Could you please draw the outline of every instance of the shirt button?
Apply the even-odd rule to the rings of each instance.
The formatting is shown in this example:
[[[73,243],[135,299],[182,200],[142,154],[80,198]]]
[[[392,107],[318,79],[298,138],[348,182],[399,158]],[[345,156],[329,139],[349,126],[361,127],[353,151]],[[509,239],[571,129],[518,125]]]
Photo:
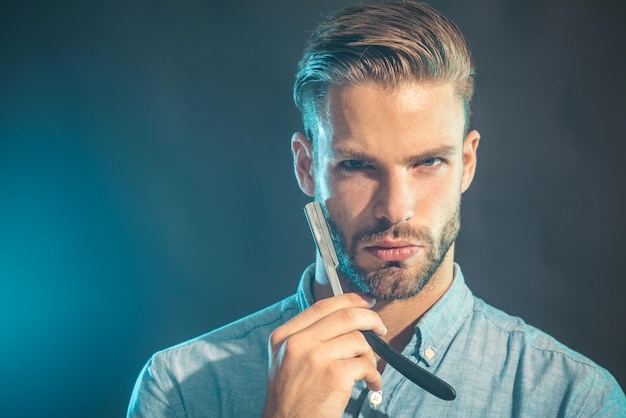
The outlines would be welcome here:
[[[431,347],[427,347],[425,351],[424,350],[424,355],[426,359],[430,360],[435,357],[435,352]]]
[[[370,393],[369,400],[370,404],[374,407],[378,405],[382,402],[383,396],[381,391],[375,391]]]

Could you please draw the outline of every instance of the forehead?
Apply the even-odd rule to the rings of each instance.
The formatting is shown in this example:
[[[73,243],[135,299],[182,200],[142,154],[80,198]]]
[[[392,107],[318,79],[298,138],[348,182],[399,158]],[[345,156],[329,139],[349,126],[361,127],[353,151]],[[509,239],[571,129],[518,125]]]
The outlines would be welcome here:
[[[325,104],[319,119],[320,139],[333,147],[347,143],[354,145],[367,146],[373,152],[382,147],[433,145],[440,145],[444,142],[461,143],[463,138],[465,118],[463,100],[457,95],[453,83],[432,83],[410,82],[390,86],[375,82],[367,82],[351,86],[333,86],[328,90]]]

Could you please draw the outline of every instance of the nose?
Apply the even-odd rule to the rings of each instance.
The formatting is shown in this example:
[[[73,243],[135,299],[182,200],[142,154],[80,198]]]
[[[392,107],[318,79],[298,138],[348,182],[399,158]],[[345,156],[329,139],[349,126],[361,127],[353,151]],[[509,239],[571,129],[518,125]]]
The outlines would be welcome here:
[[[375,195],[374,214],[377,219],[384,220],[392,225],[406,221],[410,219],[414,216],[414,212],[416,193],[415,187],[410,180],[410,174],[405,171],[387,173],[380,181]]]

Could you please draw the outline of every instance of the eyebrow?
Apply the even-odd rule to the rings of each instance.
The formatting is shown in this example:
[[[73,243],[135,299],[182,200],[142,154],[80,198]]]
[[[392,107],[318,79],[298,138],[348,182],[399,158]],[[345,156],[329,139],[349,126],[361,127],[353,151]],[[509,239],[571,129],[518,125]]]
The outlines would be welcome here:
[[[419,163],[427,159],[435,157],[449,157],[455,154],[458,150],[458,146],[448,145],[443,145],[443,146],[432,148],[411,156],[406,159],[406,163],[413,164]],[[339,146],[332,148],[333,154],[345,160],[357,160],[369,163],[375,163],[379,162],[378,158],[373,154],[363,151],[344,146]]]

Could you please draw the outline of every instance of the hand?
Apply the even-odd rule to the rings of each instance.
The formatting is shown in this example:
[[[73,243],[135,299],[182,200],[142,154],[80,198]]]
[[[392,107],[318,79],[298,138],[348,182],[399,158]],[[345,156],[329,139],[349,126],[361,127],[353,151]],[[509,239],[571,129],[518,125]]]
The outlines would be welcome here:
[[[386,333],[386,329],[377,313],[369,309],[372,305],[370,301],[355,293],[349,293],[319,301],[296,317],[275,330],[270,337],[269,345],[270,355],[270,366],[264,417],[340,417],[348,403],[355,382],[363,378],[370,390],[382,390],[382,378],[377,369],[375,354],[359,330],[371,330],[381,336]]]

